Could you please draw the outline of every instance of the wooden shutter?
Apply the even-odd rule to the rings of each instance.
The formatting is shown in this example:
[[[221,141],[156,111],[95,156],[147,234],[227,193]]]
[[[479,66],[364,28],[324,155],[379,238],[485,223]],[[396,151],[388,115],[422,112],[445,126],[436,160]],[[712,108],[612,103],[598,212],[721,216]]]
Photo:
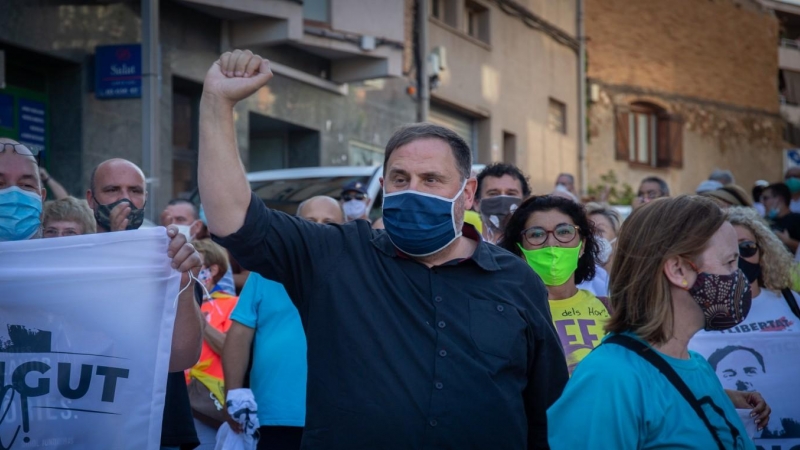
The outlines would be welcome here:
[[[617,160],[629,161],[630,156],[629,143],[629,112],[625,109],[618,108],[616,112],[615,125],[615,140],[616,150],[615,155]]]
[[[671,114],[669,124],[670,157],[669,167],[682,168],[683,166],[683,119],[679,116]]]
[[[656,167],[663,168],[671,167],[676,168],[681,168],[683,164],[683,122],[680,116],[663,113],[658,115],[657,120],[657,131]]]
[[[664,167],[669,167],[671,162],[671,150],[670,117],[667,113],[657,114],[656,139],[657,146],[656,151],[655,167],[663,168]]]

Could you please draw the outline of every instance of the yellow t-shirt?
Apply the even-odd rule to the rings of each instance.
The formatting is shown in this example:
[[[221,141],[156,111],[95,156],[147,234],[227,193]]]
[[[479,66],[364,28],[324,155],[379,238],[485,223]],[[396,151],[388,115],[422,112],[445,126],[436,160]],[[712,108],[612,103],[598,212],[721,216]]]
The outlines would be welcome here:
[[[480,216],[477,212],[470,210],[465,211],[464,221],[474,226],[480,235],[482,231],[483,226],[482,221]]]
[[[603,328],[609,317],[609,312],[602,302],[591,293],[585,290],[579,290],[577,294],[571,298],[560,300],[549,300],[550,311],[564,351],[570,375],[571,375],[576,365],[594,348],[598,345],[605,334]]]

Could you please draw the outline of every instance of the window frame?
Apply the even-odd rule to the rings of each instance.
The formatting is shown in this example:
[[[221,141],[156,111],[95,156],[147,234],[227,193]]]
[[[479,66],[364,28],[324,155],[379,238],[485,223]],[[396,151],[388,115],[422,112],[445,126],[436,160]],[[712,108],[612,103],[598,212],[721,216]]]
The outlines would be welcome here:
[[[629,104],[617,105],[615,115],[615,160],[627,162],[630,166],[651,169],[683,168],[683,119],[679,115],[671,114],[665,109],[657,105],[646,102],[633,102]],[[643,116],[647,117],[647,135],[644,142],[641,137],[640,121]],[[646,142],[646,161],[639,158],[643,152],[640,144]]]
[[[558,133],[562,135],[567,135],[568,128],[567,117],[567,105],[559,100],[548,96],[548,108],[547,129],[553,132]],[[551,113],[554,107],[558,108],[561,116],[561,120],[560,129],[553,128],[551,119],[552,115]]]

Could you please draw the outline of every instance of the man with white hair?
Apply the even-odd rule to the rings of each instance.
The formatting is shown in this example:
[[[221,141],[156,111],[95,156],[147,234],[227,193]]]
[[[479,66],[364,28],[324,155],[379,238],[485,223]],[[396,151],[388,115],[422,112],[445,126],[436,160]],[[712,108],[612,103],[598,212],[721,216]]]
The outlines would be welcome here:
[[[709,176],[709,180],[718,182],[723,186],[735,183],[734,177],[731,171],[729,170],[715,169]]]

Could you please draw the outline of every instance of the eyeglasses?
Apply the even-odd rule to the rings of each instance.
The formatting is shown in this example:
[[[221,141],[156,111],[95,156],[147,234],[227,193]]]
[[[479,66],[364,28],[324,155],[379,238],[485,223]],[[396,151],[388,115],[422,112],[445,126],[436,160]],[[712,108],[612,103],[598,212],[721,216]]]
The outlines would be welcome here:
[[[541,246],[546,242],[549,234],[552,234],[557,241],[564,244],[572,242],[578,234],[579,227],[569,224],[560,224],[553,230],[546,230],[542,227],[534,226],[522,231],[522,235],[529,244],[533,246]]]
[[[9,148],[15,153],[20,154],[18,155],[37,157],[42,150],[43,152],[43,147],[34,145],[21,144],[3,143],[0,149],[0,153],[6,152]]]
[[[759,248],[756,242],[750,241],[743,241],[738,243],[740,257],[748,258],[754,256],[758,252]]]
[[[653,200],[662,196],[660,191],[651,190],[646,192],[639,191],[637,195],[640,198],[649,200]]]
[[[365,194],[361,193],[348,193],[341,196],[344,202],[350,201],[355,199],[356,200],[362,201],[366,198]]]

